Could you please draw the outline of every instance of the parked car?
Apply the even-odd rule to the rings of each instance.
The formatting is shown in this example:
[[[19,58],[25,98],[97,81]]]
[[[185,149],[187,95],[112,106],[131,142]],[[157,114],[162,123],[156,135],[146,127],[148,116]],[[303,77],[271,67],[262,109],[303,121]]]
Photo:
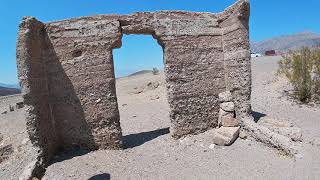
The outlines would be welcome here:
[[[263,56],[259,53],[251,53],[251,57],[260,57]]]

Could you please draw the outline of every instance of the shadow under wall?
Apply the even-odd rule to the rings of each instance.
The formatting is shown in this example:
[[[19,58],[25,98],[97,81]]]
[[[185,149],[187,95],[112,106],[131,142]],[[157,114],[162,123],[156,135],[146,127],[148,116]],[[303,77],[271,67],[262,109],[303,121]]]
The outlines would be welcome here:
[[[47,34],[45,32],[45,58],[44,58],[47,77],[47,81],[49,94],[49,106],[50,106],[55,126],[56,135],[58,140],[57,149],[58,153],[62,151],[77,150],[83,149],[86,150],[92,150],[96,149],[92,132],[85,118],[84,111],[79,98],[75,90],[72,82],[66,73],[64,67],[62,67],[54,47]],[[72,68],[73,64],[66,68]]]
[[[108,173],[102,173],[104,174],[99,174],[91,177],[87,180],[110,180],[111,178],[110,174]]]
[[[165,128],[159,129],[153,131],[145,132],[123,136],[123,145],[125,149],[132,148],[139,146],[158,137],[169,133],[169,127]]]
[[[252,115],[253,117],[255,122],[258,122],[261,118],[266,116],[266,114],[254,111],[252,111]]]

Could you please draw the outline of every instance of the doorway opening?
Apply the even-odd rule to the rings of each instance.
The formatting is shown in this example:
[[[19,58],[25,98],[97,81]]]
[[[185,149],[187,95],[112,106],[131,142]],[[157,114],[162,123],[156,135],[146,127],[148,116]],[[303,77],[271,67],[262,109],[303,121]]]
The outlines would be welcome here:
[[[120,116],[120,123],[123,135],[123,142],[124,148],[132,148],[141,145],[158,137],[169,133],[170,120],[169,115],[169,106],[167,98],[167,93],[165,80],[163,56],[163,49],[151,35],[124,35],[122,38],[122,45],[120,49],[115,49],[113,53],[114,59],[114,64],[116,80],[116,88],[119,112]]]

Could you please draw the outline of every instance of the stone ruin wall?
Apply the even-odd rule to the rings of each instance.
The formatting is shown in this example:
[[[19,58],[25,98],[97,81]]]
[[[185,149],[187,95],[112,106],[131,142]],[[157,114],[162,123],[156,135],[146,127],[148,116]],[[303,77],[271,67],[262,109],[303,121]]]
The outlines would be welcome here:
[[[67,149],[76,146],[91,149],[121,149],[121,131],[115,84],[112,49],[121,47],[121,39],[123,34],[145,34],[152,35],[163,48],[168,100],[170,106],[171,132],[174,138],[178,138],[188,134],[197,134],[217,126],[219,109],[218,94],[229,89],[235,98],[237,118],[250,115],[251,72],[248,28],[249,14],[249,4],[247,0],[241,0],[219,14],[175,11],[168,11],[137,13],[130,15],[104,15],[71,19],[44,24],[34,18],[28,17],[22,21],[18,37],[17,52],[18,75],[21,83],[25,103],[27,107],[27,126],[30,137],[35,146],[39,147],[44,161],[48,161],[59,148]]]

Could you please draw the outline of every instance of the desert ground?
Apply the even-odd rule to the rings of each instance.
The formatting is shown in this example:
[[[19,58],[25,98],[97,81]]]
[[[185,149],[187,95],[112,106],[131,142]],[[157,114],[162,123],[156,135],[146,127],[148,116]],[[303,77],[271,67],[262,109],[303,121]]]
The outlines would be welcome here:
[[[212,137],[214,129],[198,135],[189,136],[175,141],[170,135],[169,107],[166,97],[166,92],[163,73],[156,75],[149,73],[120,78],[116,82],[121,125],[124,138],[124,150],[100,150],[92,152],[85,152],[81,151],[70,154],[58,154],[47,169],[43,178],[48,180],[79,179],[110,179],[114,180],[123,179],[175,179],[221,179],[225,180],[232,179],[265,179],[300,180],[304,179],[313,180],[320,179],[320,106],[300,105],[287,96],[285,92],[290,92],[291,88],[286,80],[275,75],[280,57],[261,57],[252,59],[252,103],[253,115],[258,124],[267,126],[292,127],[301,128],[302,140],[299,144],[299,156],[290,157],[251,138],[240,138],[231,146],[226,147],[214,146]],[[7,114],[0,114],[0,132],[3,138],[0,143],[1,149],[2,162],[0,164],[0,179],[17,179],[27,166],[35,157],[35,151],[27,137],[23,109],[18,109],[12,112],[8,112],[8,106],[23,100],[20,95],[0,97],[0,113],[7,110]]]

